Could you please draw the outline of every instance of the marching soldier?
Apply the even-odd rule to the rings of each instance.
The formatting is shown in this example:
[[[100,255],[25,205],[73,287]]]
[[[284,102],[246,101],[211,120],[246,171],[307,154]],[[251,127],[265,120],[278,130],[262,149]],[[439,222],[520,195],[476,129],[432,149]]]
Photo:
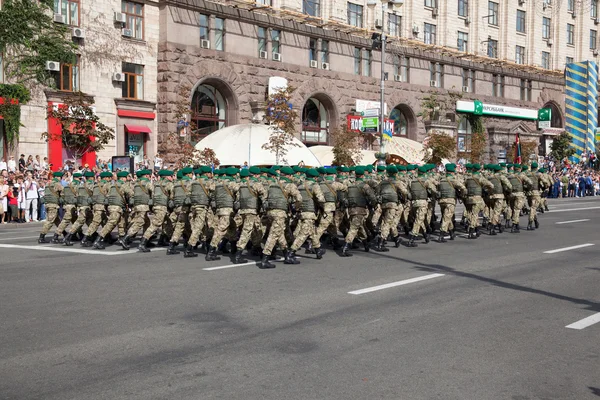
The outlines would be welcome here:
[[[383,212],[381,226],[376,245],[375,250],[384,252],[389,250],[385,246],[388,237],[391,233],[395,233],[394,238],[395,247],[399,247],[401,243],[401,238],[397,231],[397,220],[396,216],[398,211],[400,199],[408,197],[408,191],[403,182],[395,179],[398,170],[396,166],[392,165],[387,167],[388,177],[381,180],[379,184],[379,193],[382,212]]]
[[[241,230],[234,259],[234,263],[243,263],[248,261],[242,258],[242,253],[251,239],[254,253],[259,252],[263,233],[259,213],[262,202],[266,201],[268,194],[266,189],[257,179],[261,172],[260,168],[254,166],[247,169],[242,169],[240,172],[241,183],[238,193],[240,207],[238,214],[242,217]]]
[[[446,176],[441,178],[437,186],[441,216],[441,221],[438,242],[442,243],[446,242],[445,236],[450,233],[450,239],[454,241],[455,235],[455,228],[454,224],[455,216],[455,212],[457,197],[462,194],[467,193],[467,189],[462,182],[455,177],[456,165],[454,164],[445,164]]]
[[[236,225],[234,221],[234,204],[240,185],[234,180],[238,172],[237,168],[230,167],[226,169],[226,174],[221,177],[220,181],[215,184],[215,191],[216,215],[218,219],[210,245],[205,258],[206,261],[213,261],[221,259],[217,255],[217,248],[221,242],[225,235],[229,233],[228,237],[234,237],[236,230]]]
[[[207,229],[209,216],[210,203],[213,196],[215,184],[210,178],[212,170],[207,166],[202,166],[194,171],[197,179],[192,182],[190,191],[191,209],[191,213],[190,217],[191,223],[191,232],[186,249],[184,253],[184,257],[195,257],[198,255],[192,251],[197,244],[201,237],[204,236]],[[205,240],[202,243],[202,250],[206,245]]]
[[[56,241],[54,237],[51,243],[59,243],[58,237],[64,234],[69,223],[73,224],[77,220],[77,216],[76,212],[77,208],[77,198],[78,192],[77,187],[80,183],[79,179],[82,177],[82,173],[73,173],[73,181],[63,188],[61,192],[63,209],[63,218],[55,232]]]
[[[81,230],[84,224],[90,225],[92,219],[92,215],[90,207],[92,203],[92,194],[94,183],[94,179],[95,175],[94,172],[89,171],[84,173],[84,177],[88,179],[77,186],[77,218],[68,234],[64,239],[64,246],[72,246],[71,238]]]
[[[58,213],[62,198],[61,193],[63,189],[60,178],[63,176],[63,172],[54,172],[52,176],[52,181],[46,185],[44,193],[44,202],[46,209],[46,220],[43,225],[38,241],[39,244],[46,243],[45,237],[51,229],[53,225],[59,226],[60,222]],[[52,239],[53,244],[59,242],[58,230]]]
[[[546,183],[545,181],[537,171],[538,167],[538,163],[534,161],[531,165],[531,172],[524,174],[528,177],[532,184],[530,189],[528,192],[528,204],[530,209],[527,230],[534,230],[539,228],[539,223],[537,217],[537,210],[541,203],[540,189],[544,190]],[[526,167],[522,170],[526,171]]]
[[[324,196],[325,200],[319,222],[317,224],[314,239],[312,243],[313,248],[321,246],[321,238],[326,231],[328,231],[334,245],[334,247],[337,247],[338,240],[337,235],[338,230],[334,220],[336,215],[343,212],[335,207],[338,200],[338,193],[347,192],[347,187],[342,183],[334,181],[336,170],[335,168],[328,168],[324,170],[324,180],[320,184],[320,189]]]
[[[350,251],[353,241],[357,236],[362,242],[366,252],[370,251],[369,239],[364,225],[366,216],[368,215],[368,207],[370,203],[372,205],[377,203],[377,199],[375,193],[367,183],[363,181],[364,168],[360,166],[355,168],[355,173],[356,177],[354,182],[350,182],[347,187],[348,213],[350,222],[350,226],[345,238],[345,242],[342,251],[342,256],[347,257],[352,256]]]
[[[412,211],[414,214],[414,222],[412,230],[409,237],[409,242],[407,243],[407,247],[417,247],[415,241],[422,231],[425,243],[429,243],[429,239],[425,225],[425,219],[427,214],[428,200],[427,201],[429,193],[437,194],[437,188],[433,187],[431,183],[427,181],[425,175],[428,167],[422,166],[418,168],[418,175],[411,180],[409,188],[410,188],[410,198],[412,201]]]
[[[100,181],[94,184],[92,190],[92,220],[88,227],[87,231],[80,244],[84,247],[90,247],[95,240],[98,228],[107,220],[106,213],[106,207],[108,204],[108,194],[106,186],[112,179],[113,174],[107,171],[100,173]]]
[[[167,250],[167,255],[173,255],[180,253],[176,250],[179,240],[182,236],[188,222],[188,218],[191,204],[190,193],[192,181],[191,176],[194,170],[190,167],[186,167],[178,172],[178,178],[177,182],[173,184],[173,196],[174,208],[169,218],[173,226],[174,226],[172,235],[169,242],[169,246]]]
[[[105,242],[115,227],[119,228],[119,237],[125,230],[125,220],[123,215],[131,197],[133,196],[133,191],[126,180],[129,175],[126,171],[117,172],[117,181],[106,184],[108,195],[108,214],[107,221],[101,232],[93,245],[94,249],[102,250],[105,249]]]
[[[504,206],[505,193],[510,193],[512,190],[512,186],[509,180],[501,172],[503,168],[499,165],[491,164],[490,168],[493,173],[488,180],[494,185],[489,195],[490,207],[490,218],[489,235],[496,235],[496,227],[499,233],[503,233],[501,221],[500,221],[502,210]]]
[[[141,170],[136,173],[137,179],[133,186],[133,203],[131,225],[126,235],[120,243],[124,250],[129,250],[129,245],[131,241],[137,234],[140,229],[146,230],[150,223],[148,215],[152,201],[152,186],[151,182],[147,177],[153,173],[149,170]]]
[[[149,252],[147,245],[154,234],[161,228],[161,238],[168,236],[172,233],[172,227],[168,218],[168,210],[173,204],[173,185],[170,180],[173,175],[173,171],[163,169],[158,172],[159,180],[154,183],[152,191],[153,195],[153,216],[150,222],[150,226],[145,231],[138,247],[138,251],[143,252]]]
[[[525,197],[524,190],[527,190],[531,187],[532,183],[528,178],[520,173],[521,165],[519,164],[513,164],[514,173],[508,176],[508,179],[512,186],[511,199],[511,205],[512,222],[511,233],[520,233],[519,220],[521,210],[525,203]]]
[[[481,164],[474,164],[471,166],[472,174],[465,180],[465,185],[467,189],[467,196],[465,202],[464,201],[467,215],[468,229],[468,239],[475,239],[479,237],[479,213],[484,210],[485,204],[482,197],[483,189],[489,190],[493,189],[494,185],[480,173],[481,169]]]

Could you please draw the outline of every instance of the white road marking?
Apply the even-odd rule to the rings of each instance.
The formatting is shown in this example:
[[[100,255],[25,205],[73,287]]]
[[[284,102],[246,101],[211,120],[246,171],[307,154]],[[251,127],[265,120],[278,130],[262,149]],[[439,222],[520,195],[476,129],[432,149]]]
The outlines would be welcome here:
[[[544,254],[552,254],[567,251],[582,248],[587,247],[595,245],[591,243],[587,243],[585,244],[584,244],[573,246],[562,248],[557,249],[548,251],[545,251]]]
[[[566,326],[566,328],[581,330],[586,328],[599,322],[600,322],[600,312]]]
[[[354,291],[348,292],[348,294],[359,295],[376,291],[394,287],[410,284],[439,277],[444,276],[444,274],[435,273],[431,274],[409,279],[404,280],[390,283],[372,287],[367,288]]]
[[[546,213],[564,212],[575,211],[579,211],[596,209],[600,209],[600,206],[596,206],[594,207],[587,207],[570,209],[566,209],[554,210],[546,211]]]
[[[4,238],[0,238],[0,241],[6,241],[11,240],[24,239],[39,238],[39,235],[35,236],[20,237]]]
[[[137,254],[135,247],[128,251],[123,250],[117,251],[90,250],[73,248],[69,248],[61,245],[57,247],[46,245],[28,246],[24,245],[0,244],[0,248],[26,249],[31,250],[51,251],[81,254],[101,255],[105,255],[112,256],[116,255]],[[167,250],[159,247],[150,249],[152,251]]]
[[[215,267],[203,268],[203,270],[207,271],[211,271],[225,269],[233,268],[251,265],[257,265],[257,263],[261,261],[259,260],[255,261],[253,261],[245,263],[228,265]],[[282,261],[285,259],[283,258],[278,258],[278,259],[274,261]]]
[[[554,224],[567,224],[572,223],[583,222],[590,221],[590,219],[582,219],[578,220],[574,220],[568,221],[557,222]]]

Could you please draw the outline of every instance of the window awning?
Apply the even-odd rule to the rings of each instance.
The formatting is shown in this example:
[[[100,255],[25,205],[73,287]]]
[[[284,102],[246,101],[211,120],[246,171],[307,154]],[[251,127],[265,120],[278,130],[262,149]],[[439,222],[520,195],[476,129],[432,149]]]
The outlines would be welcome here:
[[[125,124],[125,128],[127,132],[137,134],[141,133],[145,133],[150,134],[151,132],[150,128],[143,126],[137,125]]]

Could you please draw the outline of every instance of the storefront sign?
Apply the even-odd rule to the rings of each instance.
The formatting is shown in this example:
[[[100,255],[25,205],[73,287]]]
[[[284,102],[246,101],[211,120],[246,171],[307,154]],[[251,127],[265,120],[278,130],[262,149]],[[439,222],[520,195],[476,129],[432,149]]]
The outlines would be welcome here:
[[[519,119],[536,120],[538,119],[538,110],[511,107],[500,105],[485,104],[479,101],[457,101],[456,106],[456,112],[471,113],[477,115],[486,115],[503,117]]]
[[[374,109],[380,110],[380,102],[378,101],[374,101],[362,100],[356,99],[355,109],[356,113],[361,113],[367,110]],[[387,104],[384,104],[384,114],[387,114]]]
[[[377,117],[364,117],[361,121],[361,132],[368,133],[374,133],[378,132],[379,128],[379,118]]]
[[[366,118],[359,116],[354,116],[350,115],[347,117],[348,129],[354,132],[369,133],[375,133],[379,132],[379,117],[370,117]],[[384,119],[384,135],[391,137],[394,131],[394,120]]]

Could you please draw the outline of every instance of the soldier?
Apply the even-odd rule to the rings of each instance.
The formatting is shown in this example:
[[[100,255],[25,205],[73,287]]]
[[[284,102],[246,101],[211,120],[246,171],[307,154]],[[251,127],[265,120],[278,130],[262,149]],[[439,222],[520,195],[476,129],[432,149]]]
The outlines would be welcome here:
[[[520,233],[519,222],[520,213],[525,203],[525,197],[524,190],[527,190],[532,184],[528,177],[520,174],[521,164],[513,164],[514,173],[508,176],[508,179],[512,186],[511,199],[511,206],[512,222],[511,233]]]
[[[148,178],[153,172],[149,170],[141,170],[136,173],[137,179],[133,185],[133,203],[131,225],[125,237],[119,242],[124,250],[129,250],[129,245],[140,229],[146,230],[150,224],[148,215],[152,202],[152,183]]]
[[[124,234],[124,222],[123,214],[129,202],[129,198],[133,197],[133,191],[130,185],[125,181],[130,174],[126,171],[121,171],[117,173],[117,181],[113,182],[107,183],[105,187],[108,194],[108,218],[106,223],[93,245],[94,249],[102,250],[105,249],[105,242],[115,227],[119,226],[119,231],[123,230]]]
[[[315,222],[317,218],[317,208],[315,203],[318,203],[318,209],[324,210],[325,198],[320,187],[316,180],[319,176],[318,170],[312,169],[306,169],[305,173],[306,179],[298,185],[298,189],[302,197],[299,222],[294,233],[295,240],[286,254],[284,264],[297,264],[300,262],[296,260],[296,253],[309,236],[311,240],[317,259],[321,259],[325,252],[321,247],[320,242],[316,237]]]
[[[176,250],[179,240],[182,236],[186,227],[190,210],[191,203],[190,194],[192,181],[191,176],[194,170],[190,167],[185,167],[178,172],[178,178],[177,182],[173,184],[173,196],[174,208],[170,215],[169,219],[174,226],[172,235],[169,242],[169,246],[167,250],[167,255],[173,255],[180,253]]]
[[[92,220],[92,213],[90,207],[92,203],[92,194],[94,183],[94,179],[95,175],[92,171],[84,172],[84,177],[88,179],[77,186],[77,209],[78,215],[77,219],[73,224],[68,234],[64,239],[64,246],[72,246],[73,244],[71,241],[72,236],[77,234],[82,228],[85,223],[89,226]]]
[[[494,172],[488,179],[494,186],[489,195],[490,207],[490,216],[489,235],[496,235],[496,227],[499,233],[503,232],[500,219],[504,203],[505,193],[510,193],[512,190],[512,186],[509,180],[501,173],[502,169],[501,165],[491,164],[489,169]]]
[[[241,230],[234,259],[234,264],[248,262],[242,258],[242,252],[252,238],[253,250],[254,254],[260,251],[260,243],[262,239],[262,230],[259,213],[261,202],[266,201],[268,194],[266,188],[258,181],[258,177],[261,173],[260,168],[254,166],[247,169],[240,170],[241,183],[238,193],[240,208],[237,214],[242,217]]]
[[[531,162],[531,172],[524,174],[528,177],[532,184],[529,192],[527,198],[528,196],[529,210],[530,208],[527,230],[534,230],[539,228],[539,223],[537,217],[537,210],[541,203],[540,189],[544,189],[546,186],[546,182],[538,172],[538,162]]]
[[[53,225],[59,225],[60,221],[58,213],[62,198],[61,193],[63,189],[60,178],[63,176],[63,172],[54,172],[52,176],[52,181],[47,184],[44,191],[44,202],[46,209],[46,220],[43,225],[38,241],[39,244],[47,243],[45,239],[46,233],[47,235]],[[52,243],[59,243],[59,238],[58,233],[55,233],[52,239]]]
[[[379,193],[382,212],[382,221],[379,236],[378,234],[375,250],[384,252],[389,251],[385,246],[388,236],[395,231],[394,239],[395,247],[399,247],[401,243],[401,238],[397,231],[397,221],[396,216],[398,212],[398,206],[401,198],[405,198],[409,195],[407,189],[403,182],[395,179],[398,171],[397,166],[391,165],[387,167],[388,178],[381,178],[379,186]]]
[[[346,236],[344,246],[342,250],[342,256],[347,257],[352,256],[350,250],[355,237],[358,237],[362,242],[366,252],[370,251],[369,238],[365,229],[365,219],[368,214],[368,208],[369,204],[373,205],[377,203],[376,193],[371,188],[363,179],[364,171],[364,167],[360,166],[355,168],[355,181],[349,183],[347,187],[348,205],[348,214],[350,227]]]
[[[545,185],[545,189],[544,189],[541,197],[540,212],[544,214],[544,211],[549,211],[548,206],[547,199],[549,192],[554,184],[552,177],[548,174],[546,168],[541,168],[538,170],[541,175],[541,177],[544,181]]]
[[[77,216],[76,212],[77,208],[77,187],[80,183],[79,179],[82,177],[82,173],[73,173],[73,181],[63,188],[62,193],[61,191],[63,210],[63,218],[55,232],[55,237],[63,235],[68,225],[73,223],[77,220]],[[52,243],[59,243],[61,242],[57,239],[52,238]]]
[[[412,230],[409,237],[409,242],[407,243],[407,247],[417,247],[415,241],[422,230],[425,243],[429,243],[429,237],[426,230],[425,224],[425,220],[427,213],[428,201],[427,201],[429,193],[437,194],[437,188],[433,187],[431,183],[427,181],[425,175],[428,169],[425,165],[417,168],[418,175],[411,180],[409,188],[410,188],[410,197],[412,201],[412,211],[414,215],[414,222]]]
[[[201,236],[205,235],[205,231],[207,227],[210,204],[214,191],[214,182],[209,178],[213,170],[207,166],[201,166],[194,171],[197,179],[192,182],[190,191],[191,209],[191,213],[190,217],[191,223],[191,232],[186,249],[184,253],[184,257],[195,257],[198,255],[192,251],[197,244]],[[204,240],[201,247],[204,249],[206,245]]]
[[[207,261],[213,261],[221,259],[216,254],[218,245],[228,232],[230,237],[234,236],[236,231],[236,225],[234,221],[234,204],[240,185],[234,180],[238,172],[237,168],[230,167],[226,169],[226,175],[222,176],[219,182],[215,183],[215,189],[216,215],[218,219],[212,239],[207,253],[205,259]]]
[[[465,181],[465,185],[467,189],[467,196],[465,202],[465,207],[467,215],[468,229],[468,239],[475,239],[480,236],[479,227],[479,214],[485,206],[485,204],[482,197],[483,189],[490,190],[494,188],[493,184],[480,173],[481,169],[481,164],[473,164],[471,169],[472,173]]]
[[[280,171],[282,175],[279,182],[275,181],[271,181],[267,189],[268,194],[267,205],[267,214],[269,226],[269,232],[264,246],[262,259],[259,268],[263,269],[272,268],[276,266],[268,261],[275,246],[279,245],[287,251],[287,243],[285,240],[284,234],[286,227],[286,221],[288,210],[288,205],[293,202],[298,207],[302,201],[302,197],[296,186],[290,181],[289,176],[293,174],[293,170],[289,167],[282,167]],[[270,175],[277,178],[277,172],[274,170],[270,170]]]
[[[328,168],[323,170],[324,174],[324,180],[320,184],[320,189],[324,196],[325,200],[320,218],[315,229],[314,241],[311,241],[313,248],[321,246],[321,238],[327,230],[329,233],[335,248],[338,248],[337,228],[334,221],[336,215],[342,212],[335,207],[338,199],[338,193],[348,191],[345,185],[339,182],[334,181],[336,170],[335,168]],[[306,251],[311,253],[314,251]]]
[[[438,242],[442,243],[446,242],[445,236],[450,233],[450,239],[454,241],[455,235],[455,228],[454,223],[457,198],[460,194],[467,193],[467,189],[460,180],[455,178],[456,164],[449,163],[445,165],[446,172],[446,176],[441,178],[437,185],[438,195],[441,214],[441,221]]]
[[[107,171],[100,173],[100,181],[95,183],[92,189],[92,222],[88,225],[88,229],[81,242],[81,246],[90,248],[95,240],[95,236],[97,236],[97,230],[102,223],[106,221],[106,207],[108,204],[108,193],[105,185],[112,180],[113,174]]]
[[[158,172],[159,180],[154,183],[152,191],[153,195],[153,216],[150,225],[146,230],[138,247],[138,251],[143,252],[149,252],[147,245],[149,241],[158,230],[162,228],[161,237],[170,236],[172,228],[168,219],[168,209],[173,206],[173,185],[170,180],[173,175],[173,171],[163,169]]]

